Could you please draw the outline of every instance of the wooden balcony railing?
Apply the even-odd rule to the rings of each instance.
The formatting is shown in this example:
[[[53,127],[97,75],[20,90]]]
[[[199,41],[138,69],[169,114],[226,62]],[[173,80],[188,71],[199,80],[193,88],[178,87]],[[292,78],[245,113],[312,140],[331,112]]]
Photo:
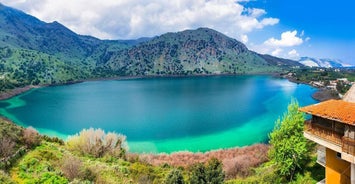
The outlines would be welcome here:
[[[355,139],[345,137],[332,129],[318,124],[313,123],[312,124],[310,120],[306,121],[305,120],[304,131],[320,138],[336,145],[341,146],[343,152],[350,154],[354,156],[355,156]]]
[[[304,131],[325,140],[337,145],[341,146],[342,144],[342,138],[344,136],[338,133],[334,130],[330,128],[313,123],[312,124],[310,120],[306,120],[308,121],[305,121]]]
[[[352,155],[355,156],[355,140],[350,138],[344,137],[342,139],[342,151],[344,152]]]

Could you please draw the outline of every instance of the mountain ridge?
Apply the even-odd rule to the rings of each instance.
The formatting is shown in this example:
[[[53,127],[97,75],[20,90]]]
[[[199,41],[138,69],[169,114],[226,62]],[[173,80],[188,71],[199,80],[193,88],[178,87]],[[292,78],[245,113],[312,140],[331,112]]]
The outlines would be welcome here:
[[[90,36],[79,35],[56,21],[49,23],[44,22],[19,10],[0,4],[0,54],[0,75],[5,76],[8,83],[15,87],[33,84],[57,84],[86,79],[125,76],[155,76],[178,75],[225,74],[250,74],[278,72],[291,67],[301,67],[300,63],[271,56],[265,56],[249,50],[244,44],[217,31],[207,28],[199,28],[195,30],[188,30],[172,33],[168,33],[150,38],[143,38],[135,40],[103,40]]]
[[[338,59],[320,58],[304,57],[302,57],[297,61],[306,66],[313,67],[333,68],[351,67],[353,67],[352,65],[346,64],[342,61]]]
[[[243,43],[209,28],[199,28],[195,30],[188,30],[172,33],[168,33],[157,36],[146,42],[142,42],[132,47],[122,50],[119,54],[115,53],[104,63],[110,66],[114,70],[118,68],[125,68],[119,71],[125,75],[183,75],[206,74],[235,74],[258,73],[267,73],[279,71],[281,68],[296,67],[300,67],[303,65],[291,60],[282,59],[270,56],[266,59],[261,55],[249,50]],[[143,69],[138,71],[134,66]]]

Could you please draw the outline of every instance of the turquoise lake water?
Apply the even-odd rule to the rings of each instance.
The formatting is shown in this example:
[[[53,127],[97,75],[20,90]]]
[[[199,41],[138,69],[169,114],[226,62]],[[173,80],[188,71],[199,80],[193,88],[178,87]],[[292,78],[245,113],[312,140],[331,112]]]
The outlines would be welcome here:
[[[289,103],[294,96],[302,106],[317,102],[310,95],[317,90],[309,86],[292,83],[284,79],[278,79],[267,76],[217,76],[215,77],[159,78],[86,82],[70,85],[39,88],[7,100],[0,101],[0,115],[4,116],[23,126],[32,126],[44,134],[60,137],[66,139],[68,135],[72,135],[85,128],[93,127],[124,134],[127,136],[129,151],[154,153],[182,151],[186,150],[194,152],[225,148],[244,146],[267,141],[269,132],[273,129],[274,123],[286,110]]]

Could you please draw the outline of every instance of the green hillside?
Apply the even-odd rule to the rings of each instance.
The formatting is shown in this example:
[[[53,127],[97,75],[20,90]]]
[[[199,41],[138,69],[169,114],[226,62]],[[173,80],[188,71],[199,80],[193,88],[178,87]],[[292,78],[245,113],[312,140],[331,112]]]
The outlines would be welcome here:
[[[228,37],[216,31],[206,28],[200,28],[196,30],[189,30],[176,33],[169,33],[156,37],[151,40],[113,54],[107,62],[102,64],[103,68],[109,66],[112,70],[125,75],[184,75],[207,74],[237,74],[254,73],[273,72],[281,70],[278,66],[272,65],[255,53],[248,50],[245,45],[238,41]]]
[[[180,75],[227,74],[252,74],[278,72],[291,67],[300,67],[299,63],[270,56],[260,55],[251,51],[242,43],[211,29],[205,28],[165,34],[152,38],[145,38],[134,40],[102,40],[89,36],[79,35],[57,22],[47,23],[40,20],[21,11],[0,4],[0,75],[1,91],[28,85],[49,84],[60,84],[88,79],[124,76],[155,76]]]

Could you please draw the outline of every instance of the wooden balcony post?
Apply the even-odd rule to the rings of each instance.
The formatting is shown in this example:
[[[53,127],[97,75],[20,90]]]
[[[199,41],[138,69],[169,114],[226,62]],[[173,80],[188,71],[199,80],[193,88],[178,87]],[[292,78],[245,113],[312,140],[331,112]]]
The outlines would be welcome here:
[[[351,163],[351,177],[350,175],[351,180],[351,184],[355,184],[355,164],[353,163]]]

